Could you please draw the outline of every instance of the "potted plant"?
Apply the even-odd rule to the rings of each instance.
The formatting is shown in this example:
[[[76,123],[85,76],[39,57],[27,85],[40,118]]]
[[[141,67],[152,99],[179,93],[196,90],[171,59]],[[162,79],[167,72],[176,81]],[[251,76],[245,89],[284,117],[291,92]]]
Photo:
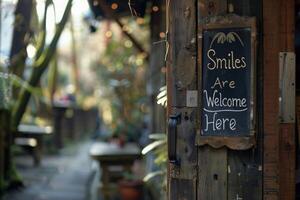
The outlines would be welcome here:
[[[139,179],[137,179],[135,175],[129,172],[125,172],[124,174],[124,178],[120,181],[118,182],[118,186],[119,192],[121,196],[121,200],[141,200],[143,196],[143,181]]]

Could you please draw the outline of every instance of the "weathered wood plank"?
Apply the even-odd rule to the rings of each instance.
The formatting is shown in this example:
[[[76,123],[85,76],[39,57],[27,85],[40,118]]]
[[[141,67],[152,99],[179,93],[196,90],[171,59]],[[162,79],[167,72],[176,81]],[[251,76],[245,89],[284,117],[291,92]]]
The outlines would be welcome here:
[[[236,199],[240,198],[244,200],[253,200],[253,199],[257,200],[262,199],[262,180],[261,182],[262,176],[262,165],[260,165],[261,161],[258,155],[259,151],[255,150],[240,151],[234,151],[230,150],[228,153],[228,199]]]
[[[279,29],[280,14],[280,1],[264,0],[263,3],[263,20],[264,36],[263,40],[264,48],[264,78],[263,82],[264,92],[264,117],[263,121],[264,125],[264,133],[265,137],[264,142],[264,147],[271,147],[269,148],[264,148],[264,158],[266,158],[270,155],[276,155],[264,160],[264,167],[263,171],[264,173],[263,184],[264,192],[263,190],[264,199],[279,199],[279,129],[278,119],[279,109],[279,102],[275,100],[279,98],[279,65],[278,54],[280,49],[279,42],[280,38],[279,33],[280,27]]]
[[[279,64],[280,78],[279,82],[280,96],[280,111],[279,116],[281,123],[295,123],[295,95],[296,91],[295,84],[295,56],[294,52],[280,52],[279,55]]]
[[[295,199],[295,162],[296,156],[295,145],[295,124],[293,119],[287,124],[280,124],[280,135],[279,142],[280,140],[279,149],[279,157],[280,163],[279,167],[280,193],[280,199]],[[280,15],[280,20],[279,24],[280,30],[280,52],[294,52],[295,40],[295,36],[294,32],[295,28],[295,0],[280,0],[280,8],[281,6]],[[291,110],[285,110],[284,116],[288,116],[295,119],[295,112],[294,114],[295,106],[295,91],[289,91],[293,94],[285,94],[290,98]],[[289,70],[288,68],[284,71]]]
[[[187,179],[192,179],[196,181],[197,177],[197,150],[195,147],[195,139],[196,133],[194,124],[195,124],[196,109],[190,108],[183,108],[181,109],[173,109],[173,113],[181,113],[181,117],[180,122],[177,127],[177,141],[176,148],[177,158],[179,162],[179,165],[171,165],[170,176],[174,178]]]
[[[296,98],[296,120],[297,124],[296,124],[297,126],[296,131],[297,129],[296,135],[295,137],[297,138],[297,142],[298,144],[296,145],[300,145],[300,96],[297,95]]]
[[[200,147],[198,151],[198,191],[198,200],[218,200],[222,199],[227,200],[227,151],[225,148],[221,149],[214,149],[208,146],[204,147]]]
[[[235,151],[229,150],[228,155],[228,199],[237,199],[250,200],[254,199],[257,200],[262,199],[262,132],[262,128],[260,120],[260,116],[262,116],[261,103],[263,100],[261,93],[262,89],[261,84],[257,81],[260,81],[261,74],[262,64],[260,61],[262,57],[261,51],[256,50],[256,60],[259,62],[256,62],[256,91],[258,95],[256,95],[256,117],[257,115],[256,124],[256,145],[253,149],[245,151]],[[238,14],[242,16],[256,16],[257,28],[256,39],[258,42],[258,47],[262,48],[260,43],[262,37],[260,24],[262,12],[261,5],[260,1],[256,0],[255,1],[251,0],[240,1],[238,0],[229,0],[229,4],[232,8],[234,13]]]
[[[213,149],[208,146],[204,146],[198,148],[198,179],[197,194],[198,200],[220,200],[218,199],[227,200],[227,148]],[[201,42],[202,38],[200,36],[202,29],[204,21],[203,19],[208,16],[213,16],[225,14],[227,11],[227,0],[198,0],[198,28],[197,26],[198,34],[198,82],[199,88],[201,88],[202,64],[202,46]]]
[[[295,138],[295,131],[294,133],[295,124],[289,123],[291,124],[281,124],[280,131],[280,164],[280,199],[295,199],[295,165],[296,167],[295,161],[296,157]]]
[[[195,140],[196,108],[187,108],[186,96],[187,90],[194,90],[197,88],[196,61],[196,16],[195,0],[187,0],[183,1],[179,0],[166,0],[167,20],[167,37],[168,41],[166,49],[167,55],[167,78],[168,116],[175,114],[181,113],[181,117],[180,122],[177,127],[177,142],[176,149],[179,165],[171,164],[169,165],[168,190],[168,199],[174,200],[179,199],[183,199],[196,200],[197,158],[197,149],[195,146]]]
[[[195,4],[194,0],[187,0],[183,1],[179,0],[167,0],[167,9],[169,9],[168,18],[168,43],[169,47],[167,48],[168,56],[167,62],[168,72],[168,107],[186,107],[186,94],[187,90],[195,90],[197,86],[196,75],[196,22],[195,18],[196,18]]]
[[[170,187],[172,188],[169,199],[174,200],[191,200],[196,199],[196,182],[195,180],[181,179],[172,178],[171,180]]]

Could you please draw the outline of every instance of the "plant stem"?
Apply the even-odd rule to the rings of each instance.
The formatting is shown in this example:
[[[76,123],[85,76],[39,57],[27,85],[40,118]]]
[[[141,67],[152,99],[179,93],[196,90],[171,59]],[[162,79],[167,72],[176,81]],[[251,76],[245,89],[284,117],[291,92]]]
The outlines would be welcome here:
[[[36,87],[40,80],[43,73],[47,68],[56,51],[57,44],[70,14],[73,0],[69,0],[68,2],[62,18],[60,22],[57,26],[57,28],[54,36],[50,44],[45,50],[43,54],[35,61],[33,65],[33,69],[32,73],[28,82],[32,87]],[[21,120],[25,112],[26,108],[31,96],[30,92],[23,88],[20,93],[17,101],[16,104],[13,109],[12,115],[12,122],[11,126],[12,130],[15,130],[20,123]]]

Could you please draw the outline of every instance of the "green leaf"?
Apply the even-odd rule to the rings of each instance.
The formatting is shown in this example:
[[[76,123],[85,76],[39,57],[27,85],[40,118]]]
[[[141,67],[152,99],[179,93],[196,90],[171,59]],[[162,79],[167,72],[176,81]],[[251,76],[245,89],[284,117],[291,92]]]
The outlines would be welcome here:
[[[157,99],[159,99],[166,96],[167,95],[167,91],[165,90],[163,90],[157,95]]]
[[[167,85],[163,86],[158,90],[161,91],[166,91],[167,90],[167,86],[165,86]]]
[[[162,170],[158,170],[160,171],[155,171],[147,174],[143,179],[144,182],[147,182],[153,178],[157,176],[161,176],[165,174],[166,172]]]
[[[161,165],[166,163],[167,161],[167,151],[166,150],[161,153],[159,154],[158,155],[154,161],[157,165]]]
[[[166,143],[166,141],[162,140],[158,140],[160,141],[156,141],[151,143],[144,148],[143,147],[142,154],[144,155],[151,151],[152,150]]]
[[[149,135],[149,139],[156,140],[166,140],[166,134],[164,133],[154,133]]]

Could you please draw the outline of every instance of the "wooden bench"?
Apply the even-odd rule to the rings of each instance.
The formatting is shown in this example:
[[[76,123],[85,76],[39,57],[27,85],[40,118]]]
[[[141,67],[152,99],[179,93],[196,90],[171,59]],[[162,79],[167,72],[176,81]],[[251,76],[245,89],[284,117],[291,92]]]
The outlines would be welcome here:
[[[95,142],[90,149],[90,156],[95,160],[96,160],[101,168],[102,172],[101,176],[102,188],[101,188],[104,199],[109,199],[111,195],[114,185],[113,183],[122,177],[122,174],[127,171],[131,171],[131,169],[135,160],[141,157],[141,152],[139,147],[134,143],[127,143],[124,147],[120,147],[116,144],[109,143],[103,142]]]
[[[18,129],[14,136],[14,143],[17,145],[22,147],[27,150],[32,154],[33,158],[34,165],[36,166],[40,165],[43,147],[43,138],[45,135],[49,135],[53,133],[52,128],[51,126],[41,127],[42,126],[20,124],[18,127]]]

